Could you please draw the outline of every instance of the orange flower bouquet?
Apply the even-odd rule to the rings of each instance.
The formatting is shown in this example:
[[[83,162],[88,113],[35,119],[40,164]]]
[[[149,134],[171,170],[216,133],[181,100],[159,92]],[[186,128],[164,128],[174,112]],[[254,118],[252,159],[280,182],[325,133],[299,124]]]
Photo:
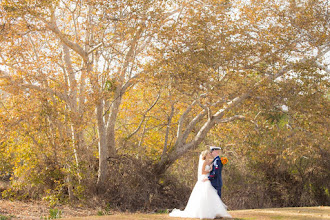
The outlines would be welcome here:
[[[224,165],[228,163],[228,161],[227,157],[221,157],[221,161],[223,165]]]

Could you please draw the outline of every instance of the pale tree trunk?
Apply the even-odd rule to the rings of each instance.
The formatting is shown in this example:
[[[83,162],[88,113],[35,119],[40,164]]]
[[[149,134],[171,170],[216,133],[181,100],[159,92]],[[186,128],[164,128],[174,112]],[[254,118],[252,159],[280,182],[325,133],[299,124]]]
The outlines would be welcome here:
[[[96,107],[97,123],[98,127],[99,139],[98,145],[99,153],[99,166],[98,173],[97,188],[99,189],[103,188],[105,183],[107,180],[108,161],[107,160],[110,155],[109,150],[106,146],[107,142],[106,128],[105,123],[103,119],[103,105],[102,100],[100,100]]]
[[[126,91],[129,86],[133,84],[132,80],[134,77],[130,76],[129,71],[129,65],[132,65],[134,61],[137,54],[137,46],[142,33],[145,30],[143,24],[129,44],[129,49],[123,59],[123,62],[117,82],[117,87],[115,90],[113,99],[111,103],[110,103],[103,99],[100,100],[97,106],[96,110],[98,125],[98,129],[100,137],[99,148],[99,169],[98,173],[97,188],[99,194],[105,191],[107,181],[109,181],[108,176],[109,176],[108,161],[109,158],[116,155],[116,144],[115,127],[117,118],[122,100],[122,96]]]
[[[88,58],[88,54],[85,50],[89,51],[89,47],[85,45],[84,49],[77,44],[70,41],[66,37],[59,29],[56,23],[56,18],[54,12],[52,13],[50,21],[44,20],[46,19],[41,19],[52,32],[61,40],[63,48],[63,58],[65,66],[62,67],[64,72],[66,81],[64,86],[65,92],[62,96],[69,111],[73,113],[70,121],[70,125],[68,125],[68,130],[70,131],[72,142],[72,147],[75,163],[76,163],[78,179],[79,183],[81,181],[80,166],[80,162],[85,146],[84,134],[83,132],[81,119],[84,118],[84,112],[86,96],[85,95],[85,91],[86,76],[92,71],[92,66]],[[79,83],[76,78],[76,74],[73,67],[70,49],[80,55],[83,61],[81,75]],[[67,181],[72,181],[71,174],[68,174]],[[70,183],[68,183],[68,190],[72,192],[72,187]],[[90,30],[86,30],[86,37],[88,37]],[[70,170],[72,165],[68,165]],[[74,196],[69,196],[72,198]]]
[[[81,110],[83,106],[82,100],[84,99],[81,93],[78,98],[78,90],[79,88],[72,65],[71,57],[69,49],[67,45],[63,43],[63,52],[64,56],[63,56],[66,67],[67,76],[65,77],[67,80],[66,84],[68,88],[68,91],[66,91],[67,98],[68,100],[66,104],[69,110],[74,113],[74,117],[71,121],[71,125],[69,127],[71,135],[73,146],[73,150],[76,166],[78,170],[78,181],[80,182],[81,179],[79,169],[80,158],[83,144],[84,140],[83,139],[82,132],[80,128],[80,122],[79,118],[84,116]],[[85,80],[82,75],[80,86]],[[78,104],[76,104],[79,103],[79,107]]]
[[[97,187],[98,193],[103,193],[105,189],[106,184],[109,180],[109,166],[108,162],[109,158],[115,156],[117,152],[116,151],[116,144],[115,129],[116,121],[118,114],[122,98],[121,99],[123,89],[117,88],[115,95],[115,99],[112,104],[109,110],[110,114],[104,114],[105,109],[104,108],[104,100],[100,100],[96,108],[97,121],[98,125],[99,137],[99,166],[97,183]]]

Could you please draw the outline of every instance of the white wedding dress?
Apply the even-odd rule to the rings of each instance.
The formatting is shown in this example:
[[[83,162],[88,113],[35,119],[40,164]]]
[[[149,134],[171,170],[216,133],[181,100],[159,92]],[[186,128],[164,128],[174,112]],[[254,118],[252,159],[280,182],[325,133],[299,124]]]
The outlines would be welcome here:
[[[218,195],[217,192],[211,184],[210,181],[203,181],[203,179],[208,177],[208,175],[202,175],[202,167],[203,161],[200,156],[199,162],[198,173],[198,180],[195,185],[189,199],[187,204],[184,210],[182,211],[178,209],[174,209],[168,216],[175,217],[193,218],[208,219],[213,219],[217,217],[222,217],[231,218],[231,215],[227,212],[227,208]],[[209,166],[205,168],[206,170],[210,168]]]

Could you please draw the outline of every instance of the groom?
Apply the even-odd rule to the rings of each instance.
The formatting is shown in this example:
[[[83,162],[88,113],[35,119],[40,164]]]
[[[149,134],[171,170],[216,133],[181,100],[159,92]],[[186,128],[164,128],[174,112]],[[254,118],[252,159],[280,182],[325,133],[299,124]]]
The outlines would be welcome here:
[[[213,157],[214,157],[212,169],[208,178],[211,182],[211,185],[216,189],[219,196],[221,198],[222,179],[222,171],[223,165],[221,161],[219,156],[221,151],[221,147],[211,146],[210,145],[210,150]]]

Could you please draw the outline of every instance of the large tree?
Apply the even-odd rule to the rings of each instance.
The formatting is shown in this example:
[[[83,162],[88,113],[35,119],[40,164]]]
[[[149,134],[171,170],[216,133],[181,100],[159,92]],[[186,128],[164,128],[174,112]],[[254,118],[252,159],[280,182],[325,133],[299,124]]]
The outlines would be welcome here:
[[[57,129],[64,128],[70,140],[79,178],[79,167],[92,143],[86,141],[88,128],[96,124],[98,148],[98,188],[102,189],[107,181],[108,169],[107,159],[116,154],[119,147],[126,145],[130,137],[139,133],[137,146],[150,150],[150,155],[156,155],[155,174],[163,174],[169,166],[186,152],[197,148],[216,125],[244,118],[248,108],[240,109],[241,104],[253,104],[251,97],[256,97],[276,81],[284,81],[302,73],[312,78],[317,74],[325,76],[329,74],[329,64],[326,58],[329,53],[329,26],[328,3],[320,0],[266,1],[213,0],[197,1],[69,1],[17,1],[7,0],[1,2],[1,43],[0,68],[1,88],[15,96],[19,94],[30,98],[33,93],[44,94],[49,105],[62,112],[64,119]],[[126,129],[127,137],[118,140],[117,124]],[[129,117],[124,118],[127,111],[120,111],[124,100],[124,108],[130,111]],[[54,125],[57,118],[49,117]],[[132,119],[136,125],[128,126]],[[138,113],[142,116],[138,118],[133,113]],[[152,137],[161,137],[147,142]],[[141,93],[144,99],[137,99]],[[326,76],[320,79],[328,80]]]
[[[179,17],[180,21],[175,28],[164,27],[161,41],[155,51],[155,59],[151,61],[147,69],[153,77],[148,76],[148,84],[159,91],[163,101],[159,101],[158,112],[154,111],[159,121],[157,129],[161,130],[158,150],[153,151],[158,155],[155,166],[156,173],[161,174],[179,158],[188,151],[196,149],[205,139],[212,128],[238,119],[253,120],[249,114],[249,107],[242,108],[242,104],[254,106],[258,96],[269,97],[268,103],[272,103],[273,94],[276,90],[265,89],[273,86],[279,93],[283,84],[279,83],[289,81],[299,86],[307,77],[313,79],[314,86],[325,86],[329,79],[329,20],[328,10],[329,3],[321,1],[196,1],[190,3],[190,7],[186,12],[189,16]],[[155,126],[155,120],[150,120],[150,125],[140,126],[142,134]],[[323,95],[328,90],[322,90]],[[308,86],[306,82],[302,86]]]
[[[167,23],[173,23],[171,16],[179,11],[169,2],[162,1],[27,1],[1,1],[1,56],[0,61],[3,86],[9,92],[19,90],[26,94],[32,90],[41,92],[50,95],[64,103],[69,118],[66,125],[69,133],[71,133],[74,154],[78,168],[87,147],[85,130],[90,118],[89,111],[96,111],[92,119],[97,123],[99,168],[98,173],[98,185],[101,190],[107,180],[107,159],[116,154],[116,142],[115,127],[123,93],[134,84],[142,71],[141,64],[148,59],[148,51],[152,45],[153,39],[163,25]]]

